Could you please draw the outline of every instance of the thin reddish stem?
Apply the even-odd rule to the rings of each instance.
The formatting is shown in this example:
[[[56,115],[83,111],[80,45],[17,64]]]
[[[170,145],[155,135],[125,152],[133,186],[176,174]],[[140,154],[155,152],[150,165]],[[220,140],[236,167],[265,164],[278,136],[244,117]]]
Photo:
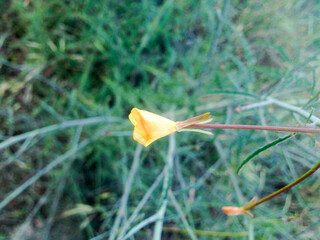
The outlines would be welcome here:
[[[260,130],[273,131],[282,132],[301,133],[316,133],[320,134],[320,129],[310,128],[302,127],[304,128],[286,127],[271,126],[253,125],[243,125],[223,124],[193,124],[188,127],[190,128],[195,128],[214,129],[245,129]]]

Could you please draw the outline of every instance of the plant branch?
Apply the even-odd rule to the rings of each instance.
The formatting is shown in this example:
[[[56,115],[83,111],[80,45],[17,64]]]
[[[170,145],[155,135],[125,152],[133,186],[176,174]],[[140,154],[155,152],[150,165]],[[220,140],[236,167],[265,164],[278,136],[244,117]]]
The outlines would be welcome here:
[[[315,133],[319,134],[320,133],[320,129],[311,128],[303,127],[299,128],[293,127],[286,127],[272,126],[252,125],[247,125],[227,124],[194,124],[188,127],[189,128],[217,129],[237,129],[258,130],[273,131],[280,132],[301,133]]]
[[[320,160],[315,166],[299,178],[297,179],[293,182],[275,192],[258,201],[243,208],[244,210],[248,210],[253,208],[270,199],[280,194],[285,191],[289,190],[290,189],[302,181],[310,176],[317,171],[320,167]]]

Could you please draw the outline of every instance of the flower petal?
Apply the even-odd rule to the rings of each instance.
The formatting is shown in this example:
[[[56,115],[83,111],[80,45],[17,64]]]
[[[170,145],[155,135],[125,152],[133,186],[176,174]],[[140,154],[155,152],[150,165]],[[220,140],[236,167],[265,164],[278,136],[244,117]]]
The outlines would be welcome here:
[[[223,207],[222,208],[223,212],[228,215],[231,216],[243,215],[245,214],[251,217],[253,217],[253,215],[249,212],[245,210],[241,207],[227,206]]]
[[[135,127],[136,126],[138,122],[137,117],[139,120],[139,115],[138,110],[137,108],[133,108],[131,111],[131,113],[129,115],[129,119],[132,123]]]
[[[130,122],[131,121],[135,127],[134,129],[133,138],[137,141],[145,146],[147,146],[156,140],[167,135],[177,131],[176,123],[175,122],[156,114],[146,111],[135,108],[134,107],[129,115]]]

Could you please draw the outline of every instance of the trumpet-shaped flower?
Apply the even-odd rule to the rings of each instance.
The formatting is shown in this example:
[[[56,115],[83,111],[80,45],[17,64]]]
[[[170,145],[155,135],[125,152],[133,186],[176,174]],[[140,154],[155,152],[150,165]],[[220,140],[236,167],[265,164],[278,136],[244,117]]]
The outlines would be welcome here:
[[[243,215],[245,214],[251,216],[249,217],[253,217],[253,215],[249,212],[245,210],[241,207],[225,206],[223,207],[222,208],[223,212],[228,215],[231,216]]]
[[[248,203],[241,207],[227,206],[222,207],[223,212],[228,215],[231,216],[244,215],[249,215],[250,217],[254,217],[253,216],[250,212],[246,211],[249,210],[257,201],[257,197],[253,197]]]
[[[176,123],[175,122],[156,114],[146,111],[135,108],[130,112],[129,118],[132,123],[135,127],[134,129],[133,138],[138,142],[145,146],[147,146],[153,142],[153,141],[177,131]]]
[[[204,114],[187,120],[186,121],[176,122],[173,121],[156,114],[143,110],[138,109],[134,107],[129,115],[129,118],[135,128],[134,127],[133,139],[140,143],[146,147],[147,146],[156,140],[160,138],[168,135],[176,131],[194,131],[208,134],[212,134],[209,132],[196,129],[189,129],[186,127],[196,124],[202,124],[211,121],[209,112]]]

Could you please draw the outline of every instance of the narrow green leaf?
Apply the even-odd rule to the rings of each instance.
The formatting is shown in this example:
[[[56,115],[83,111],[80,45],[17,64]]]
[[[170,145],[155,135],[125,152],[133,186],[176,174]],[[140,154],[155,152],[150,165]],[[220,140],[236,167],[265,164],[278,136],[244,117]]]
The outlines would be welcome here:
[[[313,114],[314,109],[312,109],[304,125],[305,127],[310,120]]]
[[[260,148],[254,152],[249,156],[242,162],[237,170],[237,173],[238,175],[243,166],[249,162],[249,161],[262,152],[282,142],[295,135],[296,134],[290,134],[284,137],[280,138],[279,138],[272,142]],[[311,117],[313,114],[313,108],[304,125],[304,126],[310,121]]]
[[[320,91],[318,91],[307,103],[303,106],[303,110],[304,109],[308,108],[309,105],[316,100],[317,100],[320,94]]]
[[[242,162],[237,170],[238,175],[243,166],[249,162],[249,161],[262,152],[284,141],[293,136],[293,134],[289,134],[284,137],[276,139],[276,140],[258,149],[250,155]]]

